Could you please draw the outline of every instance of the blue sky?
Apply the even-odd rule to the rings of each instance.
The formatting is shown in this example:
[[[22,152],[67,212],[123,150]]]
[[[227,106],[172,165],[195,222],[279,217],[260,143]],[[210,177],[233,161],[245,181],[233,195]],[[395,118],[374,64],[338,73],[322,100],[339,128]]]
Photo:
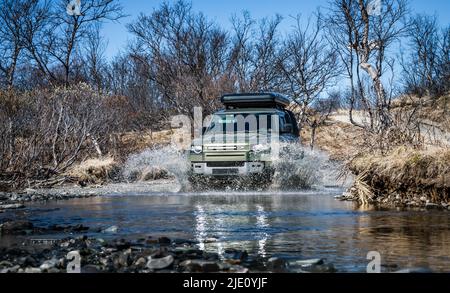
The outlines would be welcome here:
[[[225,28],[230,26],[230,17],[234,14],[238,14],[244,10],[248,10],[253,18],[258,19],[272,16],[278,13],[285,18],[280,27],[281,30],[287,31],[292,24],[290,16],[300,14],[306,17],[312,14],[319,6],[326,7],[329,0],[229,0],[225,1],[209,0],[191,0],[195,11],[203,12],[210,19],[215,21]],[[131,37],[126,28],[125,25],[133,21],[141,13],[149,14],[163,2],[162,0],[121,0],[125,14],[130,15],[117,23],[104,23],[103,34],[108,43],[106,54],[107,57],[112,57],[125,48],[127,42]],[[421,13],[434,14],[438,15],[440,23],[444,25],[450,24],[450,0],[410,0],[411,5],[410,7],[413,13]]]

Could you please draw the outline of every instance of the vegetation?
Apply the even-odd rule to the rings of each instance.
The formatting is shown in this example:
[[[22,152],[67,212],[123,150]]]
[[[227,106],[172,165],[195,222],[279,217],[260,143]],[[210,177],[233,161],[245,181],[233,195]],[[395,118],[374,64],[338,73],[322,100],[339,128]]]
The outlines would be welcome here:
[[[159,132],[169,127],[169,119],[172,115],[185,114],[192,116],[194,107],[201,106],[208,115],[219,107],[217,97],[224,93],[256,91],[280,91],[294,98],[293,110],[297,114],[302,134],[312,148],[316,145],[330,152],[333,158],[349,161],[349,168],[359,175],[360,186],[381,190],[380,180],[389,180],[389,191],[403,178],[412,187],[408,178],[422,178],[405,173],[431,175],[426,172],[420,173],[418,168],[431,168],[435,178],[448,178],[443,168],[448,148],[449,117],[448,113],[450,26],[441,27],[435,16],[411,14],[407,0],[386,0],[382,2],[381,14],[374,14],[367,0],[334,0],[310,18],[295,17],[296,25],[286,34],[279,32],[282,16],[254,20],[247,11],[232,17],[232,29],[226,30],[203,14],[195,12],[187,1],[165,2],[151,12],[142,14],[127,26],[132,41],[112,60],[105,57],[106,40],[101,37],[102,22],[119,21],[124,15],[118,0],[83,0],[81,15],[71,15],[66,12],[67,0],[0,0],[0,124],[0,188],[32,187],[61,181],[75,175],[89,182],[96,181],[92,166],[100,166],[98,176],[109,174],[131,154],[162,141],[168,142],[167,133]],[[448,187],[440,188],[437,184],[431,189],[442,198],[448,197]],[[389,165],[382,162],[397,156],[401,159]],[[419,164],[410,165],[417,155]],[[393,174],[400,171],[403,176]]]

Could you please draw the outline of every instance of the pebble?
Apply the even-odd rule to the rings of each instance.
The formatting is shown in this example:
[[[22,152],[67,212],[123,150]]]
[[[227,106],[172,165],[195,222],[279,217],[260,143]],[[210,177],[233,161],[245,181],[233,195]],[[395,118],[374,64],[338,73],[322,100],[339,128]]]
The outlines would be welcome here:
[[[220,271],[220,267],[217,263],[212,261],[198,260],[186,260],[180,264],[180,267],[184,267],[187,271],[192,272],[196,272],[209,273],[218,272]]]
[[[48,260],[43,263],[40,267],[41,270],[44,271],[48,270],[55,267],[58,263],[58,260],[54,259],[50,259],[52,260]]]
[[[102,233],[113,234],[117,233],[119,229],[118,226],[112,226],[106,229],[102,230]]]
[[[160,244],[167,245],[171,244],[171,240],[169,238],[165,237],[161,237],[158,239],[158,243]]]
[[[25,207],[23,204],[8,204],[4,205],[0,205],[0,209],[6,210],[13,209],[21,209]]]
[[[0,270],[0,274],[17,273],[19,271],[20,267],[20,266],[17,265],[9,268],[2,269]]]
[[[400,270],[393,272],[396,273],[410,274],[425,273],[433,273],[430,269],[426,268],[407,268],[405,269]]]
[[[146,267],[147,261],[144,257],[142,257],[138,259],[137,260],[134,264],[135,267],[139,269],[144,269]]]
[[[170,255],[162,258],[155,258],[149,257],[146,266],[148,269],[155,270],[160,270],[165,269],[169,267],[173,264],[174,260],[173,256]]]
[[[425,207],[428,209],[436,209],[441,207],[437,204],[431,203],[426,203]]]
[[[310,259],[308,260],[301,260],[293,261],[289,262],[289,265],[294,266],[298,266],[307,267],[315,265],[322,265],[324,264],[324,260],[322,259]]]
[[[27,221],[8,221],[10,222],[6,222],[1,225],[0,226],[0,230],[2,234],[8,235],[25,234],[26,230],[30,230],[34,228],[33,224],[31,222]]]
[[[41,269],[39,268],[26,268],[24,272],[24,273],[29,274],[33,274],[42,273]]]
[[[279,273],[286,272],[286,271],[288,267],[288,263],[284,259],[276,257],[272,257],[271,259],[270,257],[267,263],[267,269],[273,272]]]

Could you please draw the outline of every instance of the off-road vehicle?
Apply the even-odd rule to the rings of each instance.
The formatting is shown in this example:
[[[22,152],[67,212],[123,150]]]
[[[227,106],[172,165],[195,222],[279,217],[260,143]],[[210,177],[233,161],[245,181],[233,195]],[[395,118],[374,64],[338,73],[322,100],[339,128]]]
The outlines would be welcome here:
[[[221,101],[226,108],[213,114],[208,124],[203,129],[201,138],[194,140],[189,155],[191,166],[189,180],[197,185],[206,183],[211,179],[225,180],[246,177],[258,182],[270,182],[274,176],[272,145],[275,140],[284,143],[299,143],[299,130],[295,115],[286,108],[292,103],[290,98],[278,93],[250,93],[246,94],[233,94],[222,96]]]

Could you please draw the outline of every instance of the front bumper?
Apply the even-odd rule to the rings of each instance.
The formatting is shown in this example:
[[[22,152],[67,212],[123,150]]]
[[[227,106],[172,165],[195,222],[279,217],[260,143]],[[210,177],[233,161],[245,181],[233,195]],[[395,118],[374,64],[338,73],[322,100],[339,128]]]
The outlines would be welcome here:
[[[232,176],[244,176],[258,174],[263,174],[268,167],[267,163],[263,162],[235,162],[232,164],[223,163],[219,162],[192,162],[192,172],[194,175],[211,176],[215,177]]]

